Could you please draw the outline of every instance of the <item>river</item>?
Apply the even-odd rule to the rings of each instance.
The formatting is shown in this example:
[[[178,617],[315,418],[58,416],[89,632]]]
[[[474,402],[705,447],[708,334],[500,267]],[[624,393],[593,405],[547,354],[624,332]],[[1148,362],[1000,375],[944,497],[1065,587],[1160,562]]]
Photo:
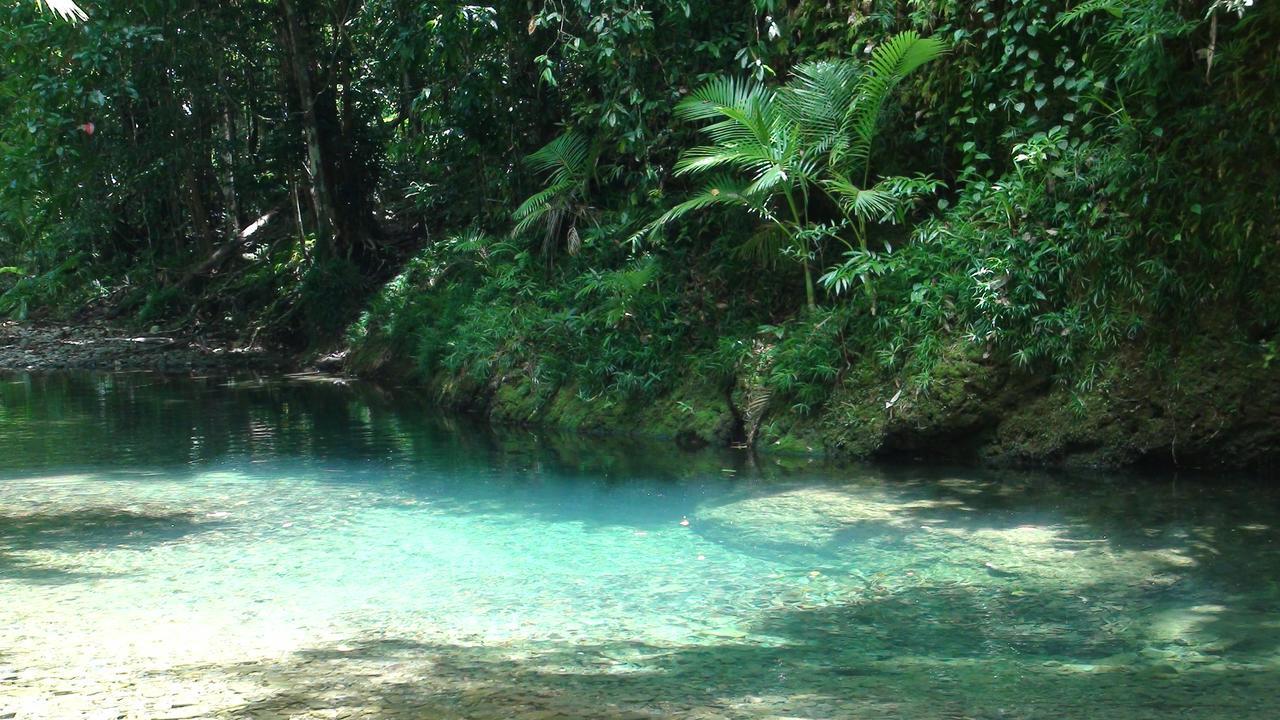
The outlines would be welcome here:
[[[920,466],[829,465],[812,459],[754,457],[746,452],[676,450],[673,444],[505,430],[435,412],[426,399],[318,376],[180,377],[146,373],[9,373],[0,384],[0,718],[1071,718],[1275,718],[1280,685],[1280,490],[1246,477],[1077,475]]]

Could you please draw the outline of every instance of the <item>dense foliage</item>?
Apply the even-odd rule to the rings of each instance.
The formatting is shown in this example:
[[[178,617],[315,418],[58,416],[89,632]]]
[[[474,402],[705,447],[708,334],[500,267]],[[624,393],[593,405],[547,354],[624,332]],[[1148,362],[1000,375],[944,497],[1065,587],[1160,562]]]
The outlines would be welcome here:
[[[608,403],[660,394],[693,373],[719,384],[746,377],[802,414],[816,408],[848,368],[868,360],[925,388],[940,356],[958,343],[1087,385],[1117,347],[1222,325],[1262,363],[1276,353],[1280,190],[1280,10],[1274,2],[1139,0],[1046,1],[574,0],[472,4],[418,0],[97,0],[82,24],[59,22],[30,2],[0,8],[0,312],[23,317],[37,309],[104,304],[148,324],[239,328],[247,335],[321,342],[343,331],[367,357],[412,362],[422,376],[478,388],[516,376]]]

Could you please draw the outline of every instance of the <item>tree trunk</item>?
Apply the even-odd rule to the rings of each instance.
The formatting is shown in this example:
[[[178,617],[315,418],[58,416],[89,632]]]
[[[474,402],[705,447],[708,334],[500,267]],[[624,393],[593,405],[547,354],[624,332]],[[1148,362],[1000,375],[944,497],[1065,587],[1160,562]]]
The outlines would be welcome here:
[[[210,252],[212,247],[211,236],[212,232],[208,221],[209,217],[203,201],[197,176],[193,168],[195,160],[188,160],[185,164],[182,183],[184,191],[185,202],[192,219],[192,227],[198,238],[198,247],[201,252]],[[179,253],[183,248],[175,248]]]
[[[301,114],[303,133],[307,151],[307,171],[310,178],[310,196],[318,224],[316,231],[316,253],[322,256],[332,256],[337,243],[347,239],[338,237],[339,232],[333,200],[332,161],[325,149],[317,110],[316,77],[309,23],[299,12],[292,0],[281,0],[284,23],[284,36]]]
[[[340,28],[331,28],[335,47],[317,49],[328,33],[314,26],[306,11],[316,3],[302,3],[297,0],[280,0],[283,20],[283,32],[306,146],[313,202],[318,220],[316,258],[344,258],[367,270],[376,259],[373,242],[377,232],[368,198],[369,189],[377,184],[370,165],[361,155],[359,139],[367,129],[367,122],[359,117],[350,81],[351,51]],[[318,61],[323,56],[331,65],[322,69]],[[337,87],[342,84],[341,99]]]
[[[224,241],[230,242],[236,239],[240,233],[238,194],[236,186],[234,144],[236,137],[232,110],[229,101],[225,101],[221,115],[221,135],[220,160],[222,165],[221,182],[224,203]]]

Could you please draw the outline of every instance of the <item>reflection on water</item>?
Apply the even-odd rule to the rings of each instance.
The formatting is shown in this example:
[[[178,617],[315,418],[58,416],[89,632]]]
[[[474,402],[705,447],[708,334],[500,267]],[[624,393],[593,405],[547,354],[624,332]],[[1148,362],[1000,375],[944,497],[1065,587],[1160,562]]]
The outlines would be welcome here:
[[[0,377],[0,714],[17,717],[724,718],[1271,718],[1280,684],[1280,567],[1275,490],[1247,483],[861,467],[833,468],[796,460],[788,467],[736,453],[680,453],[665,445],[489,431],[469,421],[435,415],[422,402],[310,378],[274,381],[71,374]]]

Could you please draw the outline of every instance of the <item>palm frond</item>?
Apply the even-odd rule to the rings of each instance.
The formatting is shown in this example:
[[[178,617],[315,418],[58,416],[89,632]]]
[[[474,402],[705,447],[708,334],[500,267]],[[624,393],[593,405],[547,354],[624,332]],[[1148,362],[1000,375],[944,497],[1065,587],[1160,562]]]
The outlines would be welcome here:
[[[545,204],[530,205],[513,228],[510,234],[514,238],[524,234],[536,223],[542,219],[551,209],[551,205]]]
[[[64,20],[71,22],[78,22],[86,20],[88,16],[86,12],[78,6],[74,0],[37,0],[37,5],[42,5],[46,7]]]
[[[726,119],[703,127],[702,131],[714,144],[726,147],[736,147],[757,143],[763,128],[743,124],[733,119]]]
[[[779,94],[779,103],[786,115],[798,129],[813,152],[818,154],[830,152],[833,148],[847,141],[849,116],[848,109],[855,100],[860,71],[858,65],[846,60],[832,60],[802,64],[795,69],[794,76]]]
[[[944,42],[934,38],[924,38],[914,31],[905,31],[888,40],[874,51],[864,74],[858,80],[855,101],[849,106],[847,124],[854,134],[847,153],[856,160],[865,161],[869,155],[883,105],[889,94],[899,82],[919,67],[943,54],[947,48]]]
[[[727,76],[712,79],[675,106],[675,115],[682,119],[692,121],[706,120],[723,115],[723,109],[728,108],[743,110],[762,107],[772,102],[772,91],[756,82]]]
[[[553,199],[575,187],[573,182],[566,180],[551,185],[532,195],[519,205],[512,214],[514,219],[521,220],[540,207],[546,207]]]
[[[770,103],[750,108],[721,108],[721,114],[727,118],[726,122],[716,124],[707,128],[706,132],[714,138],[718,136],[723,137],[724,132],[744,133],[742,137],[747,138],[761,147],[769,147],[773,140],[772,132],[777,126],[777,114],[773,105]]]
[[[701,157],[696,161],[691,160],[677,165],[677,172],[694,172],[737,162],[737,158],[772,159],[777,153],[775,147],[776,131],[780,126],[780,113],[774,90],[752,82],[729,77],[722,77],[710,81],[676,106],[676,114],[684,119],[697,121],[716,120],[701,129],[712,140],[713,146],[696,149],[685,156]]]
[[[591,143],[584,136],[569,130],[527,157],[526,162],[534,171],[548,175],[548,186],[525,199],[511,214],[517,222],[511,232],[512,237],[523,235],[537,222],[545,220],[546,226],[543,237],[543,250],[547,253],[558,236],[566,216],[571,214],[582,215],[582,210],[571,211],[577,201],[584,197],[594,171],[597,154]]]
[[[882,222],[894,217],[898,207],[898,200],[892,193],[882,187],[860,188],[845,175],[837,175],[822,182],[823,187],[840,206],[848,216],[866,221]]]
[[[586,181],[590,176],[595,160],[591,143],[584,137],[575,131],[568,131],[557,137],[538,150],[527,156],[526,161],[530,168],[539,173],[549,173],[552,183],[559,183],[569,180],[580,183]]]
[[[1063,14],[1055,25],[1055,29],[1074,22],[1087,15],[1102,11],[1110,14],[1117,19],[1123,17],[1123,11],[1120,3],[1115,0],[1086,0]]]
[[[716,205],[728,205],[746,208],[764,219],[777,222],[775,218],[765,205],[762,197],[752,194],[742,182],[725,173],[711,179],[701,190],[682,202],[672,207],[647,226],[638,236],[648,235],[660,228],[692,212]]]
[[[767,267],[771,267],[781,255],[782,251],[790,242],[791,238],[781,227],[773,223],[766,223],[758,226],[754,232],[736,249],[736,253],[742,257],[754,260]]]
[[[682,153],[674,166],[674,172],[677,176],[682,175],[702,172],[728,165],[738,165],[748,158],[748,153],[737,147],[724,147],[717,145],[712,146],[700,146],[688,149]]]
[[[545,220],[545,231],[543,237],[541,252],[545,256],[550,256],[555,246],[555,242],[567,214],[566,210],[559,206],[549,206],[544,214]]]

